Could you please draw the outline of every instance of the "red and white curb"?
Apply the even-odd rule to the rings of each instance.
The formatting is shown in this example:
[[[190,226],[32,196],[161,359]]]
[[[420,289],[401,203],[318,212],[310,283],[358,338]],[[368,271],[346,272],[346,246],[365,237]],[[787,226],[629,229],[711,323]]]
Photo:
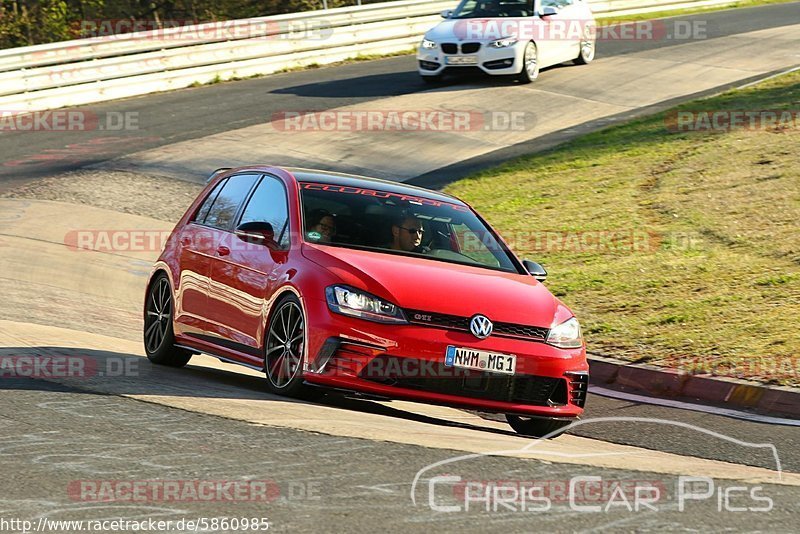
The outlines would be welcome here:
[[[623,362],[609,358],[591,355],[589,359],[590,367],[590,393],[632,401],[689,409],[769,423],[800,425],[800,390],[788,387],[768,386],[743,380],[697,375],[676,370]],[[696,403],[708,403],[715,406],[709,406]]]

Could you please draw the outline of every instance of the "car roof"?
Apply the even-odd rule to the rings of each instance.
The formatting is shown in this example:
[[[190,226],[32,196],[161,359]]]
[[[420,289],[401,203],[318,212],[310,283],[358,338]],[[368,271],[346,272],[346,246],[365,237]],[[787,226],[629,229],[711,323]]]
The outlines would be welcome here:
[[[401,194],[466,206],[464,202],[450,195],[435,191],[398,182],[368,177],[334,172],[290,167],[281,168],[290,173],[300,182],[311,182],[324,184],[339,185],[369,189],[376,189],[392,193]]]

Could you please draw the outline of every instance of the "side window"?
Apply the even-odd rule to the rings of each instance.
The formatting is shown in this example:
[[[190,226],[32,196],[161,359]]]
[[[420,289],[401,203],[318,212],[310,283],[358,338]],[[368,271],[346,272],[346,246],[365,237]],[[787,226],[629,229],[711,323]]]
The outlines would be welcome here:
[[[460,253],[479,263],[486,265],[491,265],[500,266],[496,255],[492,253],[492,250],[498,251],[502,249],[492,235],[487,232],[482,232],[478,234],[472,229],[464,224],[452,224],[453,233],[458,243]]]
[[[272,226],[275,240],[281,248],[287,248],[289,244],[288,215],[287,194],[282,182],[276,178],[265,175],[251,197],[242,215],[240,223],[253,222],[267,222]]]
[[[542,8],[547,7],[555,7],[559,9],[562,9],[572,4],[574,0],[541,0],[541,4]]]
[[[195,216],[194,221],[202,224],[205,220],[210,209],[221,189],[227,181],[227,178],[219,182],[213,189],[209,195],[208,195]]]
[[[249,192],[259,175],[236,175],[230,177],[214,201],[204,220],[204,224],[221,229],[227,229],[231,226],[241,204]]]

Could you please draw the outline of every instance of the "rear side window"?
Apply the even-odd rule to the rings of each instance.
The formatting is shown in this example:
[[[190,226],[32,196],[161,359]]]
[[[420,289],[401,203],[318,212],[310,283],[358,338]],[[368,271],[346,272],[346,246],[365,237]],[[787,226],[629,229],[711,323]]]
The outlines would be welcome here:
[[[209,212],[214,201],[219,193],[221,189],[227,181],[227,178],[219,182],[213,189],[204,202],[198,211],[194,219],[197,223],[203,223]]]
[[[286,248],[289,244],[287,195],[282,182],[272,176],[265,176],[255,190],[243,213],[240,224],[251,222],[266,222],[272,226],[277,244],[282,248]]]
[[[230,177],[214,200],[211,207],[202,221],[198,217],[197,222],[201,222],[206,225],[221,229],[229,229],[235,218],[240,206],[252,188],[259,175],[245,175],[237,175]]]

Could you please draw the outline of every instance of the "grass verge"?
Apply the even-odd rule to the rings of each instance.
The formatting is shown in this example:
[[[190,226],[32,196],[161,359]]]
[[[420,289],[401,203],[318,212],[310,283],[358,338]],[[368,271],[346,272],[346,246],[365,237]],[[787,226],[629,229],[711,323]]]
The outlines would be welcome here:
[[[737,377],[784,385],[800,386],[800,330],[795,326],[800,315],[800,149],[800,120],[789,126],[719,132],[673,132],[666,126],[677,111],[752,110],[791,110],[800,114],[800,72],[796,71],[759,84],[679,106],[672,110],[584,136],[550,151],[527,156],[447,186],[446,190],[472,203],[508,239],[518,254],[542,262],[550,272],[549,288],[575,310],[583,325],[589,352],[696,372]]]

